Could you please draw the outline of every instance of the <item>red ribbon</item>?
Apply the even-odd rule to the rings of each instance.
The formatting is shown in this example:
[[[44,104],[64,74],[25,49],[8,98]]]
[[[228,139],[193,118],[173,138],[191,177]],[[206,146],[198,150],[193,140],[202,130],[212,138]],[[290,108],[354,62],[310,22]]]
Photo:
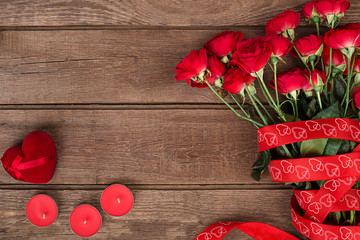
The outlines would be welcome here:
[[[224,238],[229,232],[236,228],[257,240],[297,240],[299,239],[283,231],[266,224],[254,222],[220,222],[211,225],[208,227],[201,233],[198,236],[195,240],[220,240]]]
[[[294,159],[272,160],[269,165],[269,169],[272,180],[276,182],[298,182],[322,180],[327,180],[320,190],[303,190],[305,191],[294,190],[294,195],[291,200],[291,209],[293,225],[302,235],[310,239],[319,240],[353,240],[360,239],[360,226],[335,226],[323,224],[323,223],[329,212],[340,211],[347,211],[360,210],[360,190],[350,189],[360,179],[360,144],[352,153],[330,156]],[[259,150],[263,151],[284,145],[307,140],[323,138],[334,138],[360,142],[360,125],[358,121],[340,118],[331,118],[278,124],[264,127],[258,130],[258,136]],[[253,229],[261,235],[256,235],[255,239],[297,239],[293,237],[284,238],[286,233],[263,224],[261,228],[267,229],[266,234],[275,234],[269,238],[262,234],[263,230],[257,228]],[[304,216],[300,216],[303,209],[305,212]],[[250,230],[253,224],[260,224],[258,223],[250,223]],[[251,236],[252,232],[244,232]],[[223,239],[221,238],[207,238],[210,239]]]
[[[17,155],[11,165],[11,167],[6,156],[7,155],[2,156],[7,160],[2,162],[4,166],[6,171],[7,171],[17,179],[21,181],[26,181],[26,179],[22,173],[21,174],[21,170],[24,170],[32,168],[46,164],[48,160],[51,156],[49,157],[44,157],[21,163],[23,159],[22,155]]]

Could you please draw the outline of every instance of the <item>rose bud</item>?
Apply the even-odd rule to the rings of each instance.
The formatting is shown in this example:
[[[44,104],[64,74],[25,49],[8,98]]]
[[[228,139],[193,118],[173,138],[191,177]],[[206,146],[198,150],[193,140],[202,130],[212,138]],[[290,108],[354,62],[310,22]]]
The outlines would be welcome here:
[[[204,49],[198,50],[192,50],[188,56],[184,58],[181,62],[177,64],[176,68],[174,71],[178,74],[174,77],[176,81],[180,81],[184,80],[190,85],[193,87],[199,87],[197,88],[205,87],[207,86],[202,83],[207,74],[207,56],[206,49],[202,48]]]
[[[286,10],[285,12],[278,15],[266,23],[265,27],[265,31],[267,36],[282,35],[288,38],[292,41],[293,41],[295,35],[295,31],[294,30],[297,26],[299,24],[300,18],[300,14],[293,11]]]
[[[320,23],[321,19],[319,15],[316,11],[316,9],[315,7],[318,1],[318,0],[314,1],[312,1],[307,3],[302,6],[302,15],[304,16],[305,20],[312,24]]]
[[[221,82],[220,77],[222,77],[225,73],[227,69],[227,68],[217,57],[213,56],[212,56],[208,58],[208,70],[210,73],[206,78],[208,82],[212,85],[214,85],[214,83],[219,87],[221,87]]]
[[[353,101],[354,99],[354,104],[357,109],[360,110],[360,87],[357,87],[354,91],[352,95]]]
[[[317,56],[321,56],[323,49],[323,36],[310,35],[299,39],[295,40],[295,46],[298,51],[302,57],[303,61],[307,63],[308,60],[313,61],[315,60]],[[311,56],[315,56],[316,57],[311,58]]]
[[[244,96],[245,86],[247,86],[252,94],[256,93],[255,87],[252,84],[256,78],[247,73],[243,70],[237,67],[233,67],[228,70],[224,77],[224,82],[222,86],[223,89],[230,93],[234,94],[238,94],[238,93],[243,96]]]
[[[343,18],[347,10],[350,6],[350,2],[345,0],[324,0],[322,1],[318,1],[315,6],[316,10],[317,13],[327,20],[327,22],[328,26],[332,28],[338,23],[339,19]]]
[[[305,73],[301,70],[297,68],[293,69],[291,69],[286,71],[280,72],[277,77],[277,88],[279,93],[282,94],[286,95],[288,94],[294,98],[292,99],[297,99],[297,96],[300,90],[302,90],[306,85],[308,81],[308,80]],[[269,84],[271,87],[275,89],[275,80],[273,79]]]
[[[339,50],[350,59],[356,48],[360,46],[360,31],[354,30],[335,30],[331,29],[329,32],[325,33],[324,42],[330,47],[336,49],[341,49]]]
[[[271,56],[272,52],[271,46],[269,43],[262,41],[260,37],[255,38],[250,38],[246,40],[237,43],[236,51],[234,52],[233,57],[230,63],[231,66],[237,65],[248,73],[254,74],[262,70],[268,62]]]
[[[277,61],[288,54],[292,47],[292,45],[289,39],[282,36],[271,36],[269,37],[263,37],[262,40],[270,44],[272,49],[272,53],[271,57],[273,60],[271,61]]]
[[[229,60],[229,58],[234,51],[236,46],[236,43],[242,40],[243,39],[243,35],[241,32],[225,31],[219,34],[218,34],[212,39],[206,42],[204,45],[208,53],[208,54],[213,55],[219,58],[221,58],[223,63],[227,63]]]
[[[307,81],[303,88],[303,89],[305,92],[313,89],[317,92],[322,92],[324,84],[325,84],[326,80],[326,75],[325,71],[321,71],[316,69],[310,73],[306,70],[304,71],[306,75],[307,79]]]
[[[346,60],[344,56],[339,49],[332,49],[332,55],[331,62],[332,68],[332,72],[335,76],[338,72],[342,72],[341,73],[345,71],[347,64]],[[325,66],[327,72],[329,71],[330,57],[330,48],[325,44],[324,43],[324,48],[322,54],[323,62]]]

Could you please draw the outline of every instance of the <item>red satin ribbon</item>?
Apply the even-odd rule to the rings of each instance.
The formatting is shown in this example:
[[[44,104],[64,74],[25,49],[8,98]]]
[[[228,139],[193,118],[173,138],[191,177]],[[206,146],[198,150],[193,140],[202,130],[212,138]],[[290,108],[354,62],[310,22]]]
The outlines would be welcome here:
[[[229,232],[236,228],[248,235],[257,240],[299,240],[299,239],[283,231],[266,224],[254,222],[218,222],[220,223],[215,223],[206,228],[206,229],[195,238],[195,240],[220,240],[224,238]]]
[[[19,171],[32,168],[46,164],[48,160],[51,156],[49,157],[44,157],[21,163],[21,162],[23,159],[24,158],[20,155],[17,155],[11,165],[11,167],[8,160],[6,157],[6,155],[4,155],[6,161],[3,162],[5,169],[21,181],[26,181],[26,179],[22,173]]]
[[[320,190],[310,190],[304,191],[294,190],[294,195],[291,200],[291,209],[293,225],[302,235],[310,239],[317,240],[360,240],[360,226],[335,226],[322,224],[329,212],[340,211],[347,211],[360,210],[360,190],[350,189],[360,179],[360,144],[352,153],[330,156],[311,158],[272,160],[269,165],[269,170],[273,181],[278,182],[298,182],[322,180],[327,180]],[[340,118],[331,118],[279,124],[264,127],[258,130],[258,136],[259,150],[263,151],[284,145],[307,140],[323,138],[334,138],[360,142],[360,125],[358,121]],[[267,225],[259,223],[247,223],[231,222],[228,229],[220,223],[213,225],[206,229],[202,233],[205,238],[199,238],[201,235],[196,239],[202,239],[213,240],[222,239],[219,234],[213,238],[214,234],[210,235],[212,227],[221,227],[227,232],[236,227],[254,238],[259,240],[276,239],[298,239],[290,235]],[[302,216],[301,212],[305,210],[305,214]]]

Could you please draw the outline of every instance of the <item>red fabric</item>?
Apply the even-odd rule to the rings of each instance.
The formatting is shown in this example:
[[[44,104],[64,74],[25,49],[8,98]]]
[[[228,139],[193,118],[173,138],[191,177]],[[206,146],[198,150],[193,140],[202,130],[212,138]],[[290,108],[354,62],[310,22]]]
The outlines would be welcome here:
[[[6,171],[16,180],[34,183],[46,183],[50,181],[54,173],[56,165],[56,150],[55,145],[52,139],[47,133],[36,131],[31,133],[25,138],[21,147],[17,146],[9,148],[4,154],[1,160]]]

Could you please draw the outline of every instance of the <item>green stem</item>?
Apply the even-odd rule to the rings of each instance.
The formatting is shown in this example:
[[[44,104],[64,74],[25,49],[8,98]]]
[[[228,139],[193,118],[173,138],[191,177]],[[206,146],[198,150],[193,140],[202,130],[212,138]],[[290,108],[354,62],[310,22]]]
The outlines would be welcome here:
[[[305,61],[303,60],[301,55],[297,49],[295,45],[293,47],[300,59],[303,63],[308,71],[311,72],[309,67]]]
[[[247,120],[251,122],[257,127],[263,127],[264,125],[252,119],[242,115],[235,110],[226,100],[219,95],[210,83],[206,80],[204,80],[204,81],[217,97],[221,100],[222,100],[224,104],[228,107],[239,117],[243,119]]]
[[[250,118],[250,114],[247,112],[245,110],[237,100],[235,96],[233,94],[229,93],[230,95],[237,105],[242,111],[246,116],[246,117]]]
[[[319,23],[316,23],[317,35],[320,36],[320,32]]]
[[[271,95],[264,81],[258,76],[257,75],[258,82],[259,80],[260,85],[262,85],[262,90],[264,95],[267,95],[268,98],[267,99],[270,105],[278,114],[281,119],[285,122],[286,122],[286,120],[283,113],[282,112],[280,108],[278,108]]]
[[[279,96],[278,92],[277,77],[277,63],[272,64],[274,65],[273,71],[274,73],[274,82],[275,86],[276,100],[277,107],[279,110]]]
[[[252,96],[252,94],[248,89],[248,87],[244,84],[245,85],[245,89],[248,94],[249,97],[251,102],[252,102],[252,104],[256,110],[258,114],[262,120],[265,125],[269,125],[266,118],[265,118],[260,110],[257,105]]]
[[[350,220],[349,218],[350,224],[351,226],[355,226],[356,211],[350,211]]]
[[[295,118],[298,118],[298,106],[297,99],[294,99],[295,107]]]
[[[348,70],[346,91],[346,101],[345,103],[344,118],[346,115],[349,103],[350,93],[350,85],[352,76],[351,75],[351,57],[348,57]]]
[[[323,109],[322,104],[320,92],[316,92],[316,93],[318,100],[319,106],[321,110]]]
[[[255,100],[265,112],[272,122],[275,124],[275,121],[274,120],[263,104],[261,102],[255,95],[252,95],[252,96]]]

